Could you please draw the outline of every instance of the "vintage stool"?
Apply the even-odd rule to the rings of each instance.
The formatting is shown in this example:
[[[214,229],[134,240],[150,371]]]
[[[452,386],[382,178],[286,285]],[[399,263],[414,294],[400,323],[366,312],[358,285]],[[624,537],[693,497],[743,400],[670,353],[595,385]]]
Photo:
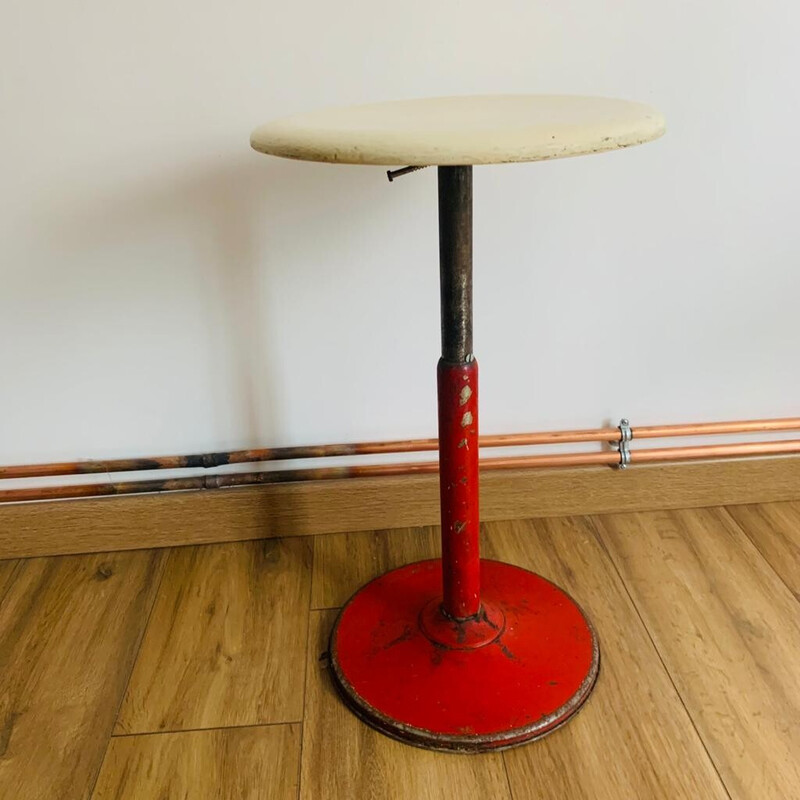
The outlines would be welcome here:
[[[436,98],[358,106],[297,115],[264,125],[253,132],[250,144],[260,152],[294,159],[362,165],[410,165],[388,174],[390,178],[417,167],[438,165],[442,356],[438,365],[438,397],[442,559],[414,563],[385,574],[359,590],[341,611],[329,641],[332,672],[342,698],[360,718],[387,735],[418,746],[439,750],[480,751],[514,746],[548,734],[575,714],[590,694],[598,674],[599,654],[597,635],[577,604],[563,591],[540,576],[510,564],[479,559],[478,369],[472,342],[472,165],[543,160],[609,151],[654,140],[664,132],[663,116],[648,106],[614,99],[560,96],[487,96]]]

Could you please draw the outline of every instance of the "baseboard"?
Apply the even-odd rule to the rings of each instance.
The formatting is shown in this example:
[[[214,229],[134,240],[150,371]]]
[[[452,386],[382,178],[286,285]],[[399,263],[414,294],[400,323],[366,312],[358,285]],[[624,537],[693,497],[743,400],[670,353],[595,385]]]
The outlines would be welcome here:
[[[396,476],[268,485],[244,488],[0,505],[0,559],[176,546],[283,536],[306,535],[439,524],[437,475]],[[481,518],[487,520],[724,505],[800,499],[800,456],[777,457],[633,467],[621,472],[610,468],[536,469],[484,472],[481,481]]]

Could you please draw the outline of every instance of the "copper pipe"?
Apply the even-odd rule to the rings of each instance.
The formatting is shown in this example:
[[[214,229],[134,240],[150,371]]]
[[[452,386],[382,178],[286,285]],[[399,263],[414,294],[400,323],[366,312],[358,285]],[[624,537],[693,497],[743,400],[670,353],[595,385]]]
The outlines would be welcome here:
[[[662,426],[640,426],[633,428],[633,438],[639,439],[726,434],[733,433],[740,433],[786,431],[800,430],[800,418],[780,418],[757,420],[668,425]]]
[[[527,446],[532,445],[552,445],[585,442],[614,442],[618,440],[620,435],[619,429],[615,427],[608,428],[510,434],[500,434],[480,437],[479,442],[481,447]]]
[[[284,482],[433,473],[438,471],[437,461],[403,464],[371,465],[276,471],[204,476],[160,481],[156,480],[17,489],[0,491],[0,502],[13,502],[127,494],[208,489]],[[748,457],[781,454],[800,453],[800,440],[635,450],[631,451],[631,463],[651,463],[714,458]],[[619,455],[614,450],[594,453],[578,453],[487,459],[481,460],[481,470],[525,468],[549,468],[598,465],[613,465],[619,463]]]
[[[619,463],[619,454],[611,449],[606,451],[587,453],[569,453],[549,455],[540,455],[487,459],[481,460],[480,464],[481,470],[489,470],[523,468],[553,468],[579,466],[614,465]]]
[[[336,444],[320,446],[305,446],[243,450],[179,456],[164,456],[124,459],[92,460],[28,465],[0,466],[0,478],[20,478],[43,477],[72,474],[85,474],[191,468],[211,468],[232,464],[308,459],[312,458],[409,452],[416,450],[437,450],[437,439],[389,442],[372,442],[357,444]]]
[[[732,444],[666,448],[653,448],[637,450],[631,449],[631,463],[650,463],[666,461],[678,461],[707,458],[721,458],[774,455],[795,453],[800,452],[800,440],[786,440],[784,441],[744,443]]]
[[[61,499],[158,492],[181,491],[206,488],[204,477],[164,480],[136,481],[85,484],[5,490],[0,491],[0,503]]]
[[[211,468],[230,464],[253,463],[316,458],[435,451],[438,447],[438,439],[425,439],[301,446],[219,452],[181,456],[165,456],[125,459],[93,460],[27,465],[0,466],[0,478],[25,478],[63,475],[187,468]],[[800,418],[634,427],[632,431],[635,439],[756,432],[800,430]],[[481,448],[561,444],[585,442],[615,442],[619,437],[618,428],[608,428],[492,435],[479,438]]]
[[[61,475],[190,468],[211,468],[231,464],[251,463],[318,458],[434,451],[438,450],[438,438],[425,439],[269,448],[177,456],[168,456],[122,459],[76,461],[29,465],[0,466],[0,479],[42,477]],[[615,427],[606,429],[493,435],[481,437],[480,447],[497,447],[588,442],[612,442],[618,438],[619,432]]]

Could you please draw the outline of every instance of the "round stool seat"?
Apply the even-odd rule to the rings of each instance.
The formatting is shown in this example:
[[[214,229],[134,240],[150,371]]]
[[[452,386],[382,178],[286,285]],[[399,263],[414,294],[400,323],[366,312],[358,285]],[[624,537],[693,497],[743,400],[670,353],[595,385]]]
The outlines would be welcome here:
[[[251,145],[256,151],[288,158],[322,162],[387,166],[474,165],[545,160],[608,151],[648,142],[664,134],[665,123],[661,113],[649,106],[624,100],[593,97],[541,95],[494,95],[430,98],[327,109],[283,118],[257,128],[251,135]]]

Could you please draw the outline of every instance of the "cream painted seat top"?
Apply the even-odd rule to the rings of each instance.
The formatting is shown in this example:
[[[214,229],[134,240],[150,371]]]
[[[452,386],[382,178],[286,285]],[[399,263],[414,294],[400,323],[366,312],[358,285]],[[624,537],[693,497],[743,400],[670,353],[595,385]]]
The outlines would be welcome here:
[[[265,124],[251,133],[251,145],[257,151],[282,157],[321,162],[391,166],[470,165],[544,160],[607,151],[648,142],[664,134],[665,123],[661,114],[650,106],[623,100],[596,97],[541,95],[493,95],[431,98],[335,108],[294,115]]]

